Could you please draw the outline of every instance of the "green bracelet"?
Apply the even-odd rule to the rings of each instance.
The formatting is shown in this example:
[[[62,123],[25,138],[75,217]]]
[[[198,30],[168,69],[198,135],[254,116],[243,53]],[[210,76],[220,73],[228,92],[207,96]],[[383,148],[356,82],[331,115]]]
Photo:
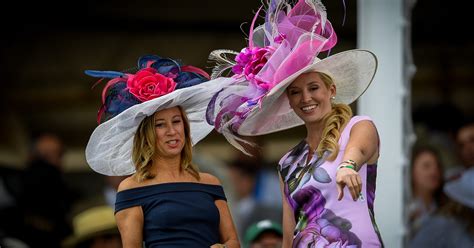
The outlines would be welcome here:
[[[346,160],[340,163],[345,163],[350,164],[354,166],[356,169],[358,167],[357,163],[353,160],[351,159],[347,159],[349,160]]]
[[[337,170],[341,169],[342,168],[349,168],[353,170],[355,170],[354,166],[352,165],[344,165],[344,163],[340,163],[342,164],[338,166]]]

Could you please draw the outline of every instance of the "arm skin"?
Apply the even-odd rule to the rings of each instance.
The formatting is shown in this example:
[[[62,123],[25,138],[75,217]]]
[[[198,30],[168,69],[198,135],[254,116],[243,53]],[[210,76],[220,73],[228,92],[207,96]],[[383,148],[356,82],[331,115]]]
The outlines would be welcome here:
[[[123,248],[143,248],[143,230],[144,218],[141,206],[137,206],[129,208],[118,211],[115,215],[116,220],[121,236]],[[132,188],[134,186],[133,177],[128,177],[121,182],[118,189],[119,192],[128,189]]]
[[[240,248],[240,244],[238,238],[237,232],[233,222],[231,214],[226,201],[224,200],[216,200],[215,204],[219,211],[220,217],[220,221],[219,230],[221,243],[212,245],[211,248],[218,248],[224,245],[228,248]],[[203,183],[215,185],[221,185],[220,181],[214,176],[206,173],[201,173],[201,179]]]
[[[294,230],[296,225],[294,216],[293,211],[291,207],[288,202],[284,192],[284,184],[282,180],[282,177],[280,175],[280,186],[282,198],[283,212],[282,222],[283,230],[283,246],[281,247],[292,247],[293,238]]]
[[[354,201],[357,200],[362,189],[362,182],[358,171],[363,163],[374,163],[377,159],[379,155],[378,148],[378,143],[379,141],[377,132],[375,127],[371,121],[361,121],[356,123],[351,130],[349,141],[344,152],[343,161],[350,159],[355,161],[358,166],[353,170],[349,168],[342,168],[337,171],[336,178],[337,187],[339,195],[338,196],[338,200],[342,200],[344,192],[343,190],[345,186],[347,186]]]

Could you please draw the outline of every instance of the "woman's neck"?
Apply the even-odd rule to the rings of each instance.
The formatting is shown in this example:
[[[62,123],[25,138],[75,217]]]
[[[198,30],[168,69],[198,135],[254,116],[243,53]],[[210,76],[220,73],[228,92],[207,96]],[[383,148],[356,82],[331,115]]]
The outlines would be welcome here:
[[[324,127],[322,123],[323,122],[317,122],[313,123],[306,123],[307,134],[306,141],[310,147],[311,151],[317,150],[316,149],[321,141],[322,132]]]
[[[180,155],[175,157],[166,158],[162,157],[159,157],[154,160],[154,168],[158,173],[159,174],[164,175],[168,175],[172,178],[178,178],[181,174],[182,173],[181,166],[181,159]]]
[[[430,208],[428,207],[433,203],[434,199],[433,193],[429,191],[425,190],[415,190],[415,196],[421,200],[426,208]]]

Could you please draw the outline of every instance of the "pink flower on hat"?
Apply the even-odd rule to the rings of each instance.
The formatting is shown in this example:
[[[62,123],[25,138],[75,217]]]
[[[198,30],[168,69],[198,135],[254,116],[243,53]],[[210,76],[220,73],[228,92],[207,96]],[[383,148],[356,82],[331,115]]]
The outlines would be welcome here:
[[[270,47],[259,48],[261,47],[255,47],[251,48],[247,47],[242,50],[236,57],[235,60],[238,63],[232,67],[232,71],[236,74],[244,75],[247,80],[255,82],[256,84],[265,88],[267,87],[266,82],[263,82],[255,78],[255,77],[260,71],[267,62],[268,59],[271,55],[274,49]]]
[[[157,70],[153,68],[146,68],[139,71],[134,75],[128,75],[127,83],[127,87],[130,93],[137,97],[140,101],[144,102],[172,92],[175,88],[176,84],[172,78],[163,75],[157,72]]]

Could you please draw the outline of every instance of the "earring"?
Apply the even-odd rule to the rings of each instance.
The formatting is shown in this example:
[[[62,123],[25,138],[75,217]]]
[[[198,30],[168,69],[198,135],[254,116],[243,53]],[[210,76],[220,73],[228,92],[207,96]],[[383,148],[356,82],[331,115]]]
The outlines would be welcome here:
[[[335,96],[333,96],[332,95],[331,100],[335,100]]]

